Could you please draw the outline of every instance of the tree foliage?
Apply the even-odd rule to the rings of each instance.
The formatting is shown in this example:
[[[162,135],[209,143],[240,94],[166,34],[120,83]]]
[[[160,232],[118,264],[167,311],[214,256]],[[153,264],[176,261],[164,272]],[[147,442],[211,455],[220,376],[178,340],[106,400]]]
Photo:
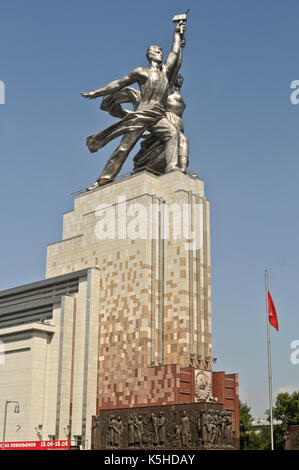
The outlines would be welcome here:
[[[275,405],[273,409],[273,416],[276,420],[280,421],[287,426],[292,425],[299,425],[299,391],[295,391],[295,392],[291,394],[287,393],[281,393],[277,395]]]
[[[250,412],[251,408],[246,404],[248,403],[243,403],[240,399],[239,404],[239,411],[240,433],[240,447],[241,449],[245,449],[249,443],[250,437],[250,432],[252,428],[253,417],[252,417]]]
[[[289,425],[299,425],[299,392],[297,391],[291,394],[287,393],[281,393],[277,395],[274,408],[273,406],[273,418],[278,422],[274,426],[273,430],[274,438],[274,446],[275,450],[283,450],[284,442],[284,435]],[[239,403],[240,417],[240,448],[246,450],[271,450],[271,435],[270,426],[263,425],[258,433],[255,432],[252,426],[253,419],[250,413],[251,408],[247,404],[240,401]],[[266,410],[267,417],[270,422],[270,415],[269,410]]]

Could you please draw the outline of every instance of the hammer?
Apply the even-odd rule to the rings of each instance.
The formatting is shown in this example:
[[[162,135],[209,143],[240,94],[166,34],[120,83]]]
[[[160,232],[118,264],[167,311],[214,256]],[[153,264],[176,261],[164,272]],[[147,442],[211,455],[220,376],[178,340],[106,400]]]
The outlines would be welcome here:
[[[184,39],[184,34],[181,27],[182,27],[183,24],[186,23],[187,19],[187,15],[190,10],[189,8],[184,14],[179,14],[174,16],[173,18],[173,22],[175,23],[179,23],[180,29],[181,40],[182,39]]]

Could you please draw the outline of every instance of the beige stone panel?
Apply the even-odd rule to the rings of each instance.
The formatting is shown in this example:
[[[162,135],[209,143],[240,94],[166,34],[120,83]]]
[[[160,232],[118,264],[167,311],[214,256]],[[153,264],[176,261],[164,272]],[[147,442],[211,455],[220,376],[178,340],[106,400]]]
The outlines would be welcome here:
[[[7,414],[6,436],[5,441],[27,440],[29,436],[34,437],[34,433],[30,427],[30,423],[31,381],[31,365],[32,357],[31,338],[13,344],[9,343],[5,343],[5,347],[4,364],[0,364],[0,399],[1,403],[0,416],[1,442],[2,436],[4,420],[4,408],[5,400],[15,400],[20,402],[20,414],[14,414],[14,404],[9,404]],[[2,336],[0,339],[3,340]],[[28,350],[23,349],[28,348]]]
[[[89,316],[90,314],[88,337],[87,336],[88,346],[88,356],[87,360],[88,364],[86,391],[85,389],[86,397],[86,424],[85,439],[87,442],[87,447],[90,448],[91,442],[91,436],[92,416],[96,414],[97,392],[98,345],[99,333],[99,317],[100,295],[100,271],[95,269],[91,269],[90,274],[90,309]]]
[[[74,211],[70,211],[70,212],[65,213],[63,217],[63,240],[76,236],[80,235],[82,232],[82,228],[81,224],[80,219],[76,217],[76,215]]]
[[[48,339],[47,352],[47,364],[45,378],[45,405],[44,412],[43,435],[43,439],[49,439],[49,436],[53,436],[56,435],[56,427],[57,405],[58,380],[59,360],[59,340],[61,316],[61,303],[53,305],[53,317],[50,324],[54,325],[55,331],[53,335]]]
[[[73,238],[52,244],[48,246],[47,253],[46,279],[48,278],[64,274],[77,270],[82,269],[82,266],[79,265],[79,259],[83,256],[81,255],[82,245],[82,236],[78,236]]]
[[[61,439],[65,439],[68,437],[66,431],[66,426],[70,424],[70,410],[71,388],[72,357],[73,324],[75,301],[74,296],[64,296],[62,300],[63,318],[63,330],[60,338],[61,342],[60,347],[61,347],[60,352],[61,356],[60,360],[61,374],[60,378],[59,411],[59,415],[58,434],[57,438]]]
[[[14,414],[14,404],[9,404],[7,418],[6,441],[37,440],[37,434],[35,428],[39,424],[43,424],[44,406],[44,380],[46,364],[46,360],[47,338],[54,332],[54,328],[35,323],[0,329],[0,339],[4,342],[5,350],[4,363],[0,365],[0,372],[1,376],[0,387],[0,399],[4,405],[4,400],[17,400],[20,405],[20,414]],[[0,420],[3,429],[4,406],[0,410]]]
[[[74,439],[74,435],[82,435],[83,398],[84,385],[84,365],[85,345],[86,323],[86,314],[87,284],[87,280],[83,278],[79,280],[79,288],[77,300],[76,323],[75,341],[74,362],[73,389],[72,418],[72,439]]]
[[[39,439],[38,433],[36,428],[40,425],[44,426],[45,411],[47,404],[45,401],[45,387],[44,389],[47,363],[47,349],[48,337],[47,333],[38,332],[31,338],[32,352],[31,388],[30,416],[29,425],[29,434],[34,436],[34,441]],[[40,436],[44,436],[42,432]]]

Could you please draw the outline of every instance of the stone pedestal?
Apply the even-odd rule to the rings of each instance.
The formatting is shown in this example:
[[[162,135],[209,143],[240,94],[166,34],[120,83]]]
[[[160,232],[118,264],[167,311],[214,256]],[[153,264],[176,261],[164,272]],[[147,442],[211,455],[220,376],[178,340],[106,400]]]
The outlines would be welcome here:
[[[72,445],[90,449],[92,436],[96,447],[121,448],[115,434],[111,442],[106,441],[107,429],[117,424],[128,429],[132,412],[138,428],[146,427],[139,446],[147,448],[158,446],[152,429],[158,415],[166,416],[164,448],[193,445],[197,448],[229,445],[232,429],[235,449],[238,445],[238,382],[236,374],[212,372],[210,249],[209,204],[204,195],[204,183],[196,177],[175,171],[158,177],[148,172],[140,173],[75,197],[73,210],[64,215],[62,240],[48,246],[46,279],[0,292],[0,339],[4,354],[1,369],[0,398],[16,400],[20,403],[21,415],[11,415],[6,434],[7,441],[46,439],[70,440]],[[138,439],[133,442],[123,435],[121,446],[138,447]],[[205,419],[213,423],[215,433],[206,435],[204,423]],[[115,416],[120,416],[121,422],[115,423]],[[191,437],[186,431],[190,423]],[[0,409],[0,424],[4,416]]]
[[[137,174],[75,197],[74,210],[64,215],[63,240],[48,246],[46,278],[91,267],[99,269],[99,282],[96,287],[99,292],[98,384],[97,409],[176,403],[180,401],[194,401],[195,377],[186,381],[186,395],[180,394],[184,389],[184,381],[178,382],[178,376],[182,375],[182,368],[187,368],[211,370],[212,347],[211,342],[211,304],[209,204],[204,195],[204,182],[195,176],[188,176],[178,170],[158,177],[147,172]]]
[[[290,425],[284,435],[284,450],[299,450],[299,426],[297,425]]]

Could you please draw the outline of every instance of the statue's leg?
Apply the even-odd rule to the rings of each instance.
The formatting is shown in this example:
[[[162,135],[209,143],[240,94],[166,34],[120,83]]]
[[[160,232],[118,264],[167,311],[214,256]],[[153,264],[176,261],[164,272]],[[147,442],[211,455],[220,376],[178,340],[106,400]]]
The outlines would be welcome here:
[[[142,134],[144,130],[139,128],[138,130],[130,132],[124,135],[120,143],[120,144],[110,157],[103,170],[97,180],[97,186],[100,186],[106,184],[111,181],[113,181],[121,169],[128,155]]]
[[[180,138],[179,157],[179,166],[182,171],[186,173],[187,169],[189,161],[189,142],[187,137],[181,132],[180,133]]]
[[[165,158],[164,153],[165,144],[158,139],[155,135],[150,134],[141,144],[140,149],[133,159],[134,164],[133,173],[135,173],[146,170],[153,170],[159,173],[165,173],[165,168],[166,162]]]
[[[166,171],[167,172],[176,169],[180,169],[178,165],[179,146],[180,140],[180,133],[179,129],[166,118],[162,118],[151,128],[153,133],[165,144]]]

